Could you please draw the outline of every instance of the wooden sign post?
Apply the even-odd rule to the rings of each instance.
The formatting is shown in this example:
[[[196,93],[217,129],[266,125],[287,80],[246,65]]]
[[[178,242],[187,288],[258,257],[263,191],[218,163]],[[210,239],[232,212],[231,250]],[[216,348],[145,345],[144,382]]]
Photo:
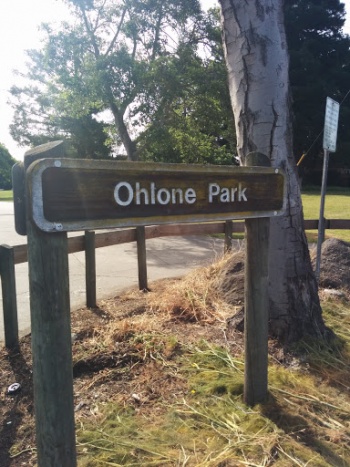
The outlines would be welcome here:
[[[68,255],[67,233],[63,232],[47,233],[39,229],[32,221],[30,214],[27,222],[28,256],[30,288],[31,326],[33,365],[33,380],[38,462],[38,467],[76,467],[76,459],[72,366]],[[41,157],[62,157],[63,153],[62,141],[29,150],[25,155],[24,163],[26,171],[34,160]]]
[[[268,386],[268,312],[269,308],[268,297],[268,261],[270,217],[245,219],[246,256],[245,261],[245,300],[244,353],[245,357],[244,402],[248,405],[252,406],[265,400],[267,396]],[[249,153],[245,160],[245,165],[252,166],[270,166],[270,161],[263,153]]]
[[[27,213],[28,257],[30,278],[34,390],[39,467],[72,467],[76,465],[74,422],[68,267],[67,231],[137,226],[137,243],[142,246],[145,242],[144,225],[184,222],[246,219],[247,252],[246,265],[246,320],[245,324],[246,366],[244,399],[249,406],[261,401],[267,396],[267,286],[268,218],[283,213],[285,205],[285,178],[282,170],[266,167],[266,157],[260,154],[249,155],[245,167],[202,166],[178,164],[162,164],[107,161],[83,161],[60,158],[61,145],[53,144],[26,154],[25,160],[27,191]],[[147,274],[141,270],[142,282],[147,289]],[[88,245],[93,242],[93,235],[89,234],[86,241]],[[90,303],[95,303],[96,297],[92,295]]]

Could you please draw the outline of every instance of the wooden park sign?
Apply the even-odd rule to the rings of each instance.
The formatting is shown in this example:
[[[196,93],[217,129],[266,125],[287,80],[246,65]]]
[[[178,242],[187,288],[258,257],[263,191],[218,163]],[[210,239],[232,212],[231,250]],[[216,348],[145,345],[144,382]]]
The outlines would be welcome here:
[[[62,142],[54,142],[27,152],[24,161],[24,178],[18,168],[15,172],[19,180],[26,179],[26,198],[19,205],[26,205],[26,225],[22,225],[20,215],[17,222],[21,234],[27,232],[30,293],[34,397],[38,461],[38,467],[76,467],[76,460],[70,314],[68,248],[67,231],[132,226],[139,226],[179,222],[245,219],[246,233],[245,295],[245,367],[244,400],[249,406],[265,400],[267,393],[268,296],[268,254],[269,218],[283,213],[286,195],[285,176],[281,170],[268,167],[269,161],[265,155],[254,153],[247,155],[245,167],[206,166],[75,160],[62,158]],[[16,191],[20,195],[19,185],[24,185],[18,181]]]
[[[43,159],[32,164],[28,172],[31,214],[36,225],[42,230],[48,232],[83,230],[181,222],[189,222],[268,217],[280,214],[284,210],[285,175],[279,170],[266,167],[247,167],[171,164],[166,164],[60,159]]]

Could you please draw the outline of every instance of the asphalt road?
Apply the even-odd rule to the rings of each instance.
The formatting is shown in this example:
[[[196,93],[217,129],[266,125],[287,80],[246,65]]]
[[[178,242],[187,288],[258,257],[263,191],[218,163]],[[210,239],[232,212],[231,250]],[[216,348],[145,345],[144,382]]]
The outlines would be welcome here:
[[[193,268],[202,264],[207,264],[223,253],[223,241],[207,236],[200,237],[190,236],[186,237],[169,237],[147,240],[147,261],[149,282],[157,279],[181,276]],[[138,281],[136,244],[129,243],[96,249],[97,291],[97,301],[114,296],[123,289],[130,286],[137,286]],[[16,264],[16,280],[18,319],[20,336],[27,334],[30,330],[29,286],[28,281],[28,264]],[[84,252],[69,254],[70,286],[70,293],[71,309],[77,309],[85,304],[85,263]],[[17,234],[14,228],[13,204],[9,202],[0,202],[0,244],[6,244],[12,246],[26,243],[26,238]],[[2,312],[2,295],[0,290],[0,346],[4,341],[4,336]]]

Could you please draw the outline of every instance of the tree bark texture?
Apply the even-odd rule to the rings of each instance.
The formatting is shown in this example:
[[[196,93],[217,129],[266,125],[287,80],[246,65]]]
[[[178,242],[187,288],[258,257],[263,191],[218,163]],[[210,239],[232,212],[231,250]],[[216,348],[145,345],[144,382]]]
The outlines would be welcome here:
[[[285,215],[271,220],[270,235],[269,274],[270,333],[284,342],[292,342],[306,334],[320,336],[326,332],[322,318],[317,285],[311,264],[307,242],[303,226],[303,215],[297,170],[293,154],[288,69],[289,60],[284,25],[283,0],[220,0],[222,12],[222,29],[231,100],[236,126],[238,154],[242,163],[249,152],[258,151],[267,155],[271,161],[271,166],[284,169],[287,177],[287,207]]]

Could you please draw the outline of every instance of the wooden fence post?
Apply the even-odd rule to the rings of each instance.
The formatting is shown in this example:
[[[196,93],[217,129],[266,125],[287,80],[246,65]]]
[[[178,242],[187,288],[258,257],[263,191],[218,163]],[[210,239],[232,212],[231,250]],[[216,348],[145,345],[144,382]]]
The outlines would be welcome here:
[[[73,391],[70,313],[68,251],[67,233],[59,232],[59,224],[56,233],[46,233],[36,227],[30,217],[29,187],[27,186],[27,214],[28,256],[30,288],[31,327],[32,343],[34,399],[37,443],[38,467],[76,467],[76,458]],[[63,153],[63,142],[55,142],[43,145],[27,152],[24,159],[25,169],[38,158],[61,157]],[[28,173],[26,179],[28,184]]]
[[[0,245],[0,269],[2,286],[3,308],[4,324],[5,346],[8,348],[15,348],[19,344],[18,335],[18,328],[17,307],[16,290],[14,256],[14,248],[6,245]]]
[[[269,307],[268,288],[268,264],[269,232],[270,218],[265,218],[245,219],[246,250],[245,271],[245,321],[244,332],[245,366],[244,400],[250,407],[267,399],[268,372],[268,311]],[[270,166],[270,161],[264,154],[258,153],[250,153],[246,158],[244,166]]]
[[[146,250],[145,227],[136,227],[137,254],[138,262],[138,272],[139,286],[139,290],[147,290],[148,288],[147,267]]]
[[[233,228],[232,221],[225,221],[225,227],[224,225],[225,233],[225,241],[224,252],[226,253],[232,250],[232,238]]]
[[[85,231],[85,266],[86,288],[86,306],[90,308],[94,308],[97,306],[96,301],[96,266],[95,243],[95,231]]]

